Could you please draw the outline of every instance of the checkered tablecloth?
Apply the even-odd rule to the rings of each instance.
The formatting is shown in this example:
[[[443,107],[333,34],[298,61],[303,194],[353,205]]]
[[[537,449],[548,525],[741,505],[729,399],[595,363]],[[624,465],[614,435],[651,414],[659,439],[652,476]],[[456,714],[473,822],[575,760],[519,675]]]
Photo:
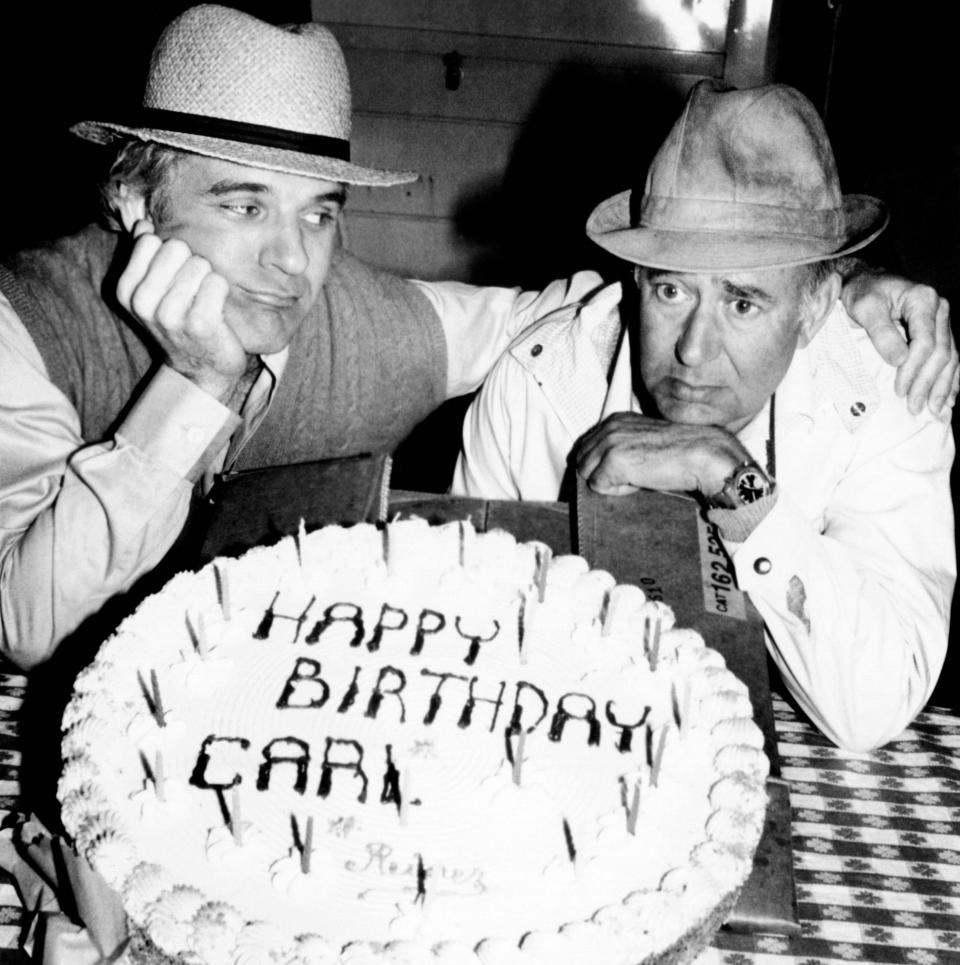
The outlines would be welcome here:
[[[800,721],[787,704],[775,697],[774,708],[783,775],[791,789],[793,847],[801,932],[796,938],[718,933],[711,957],[728,965],[813,965],[832,962],[905,963],[912,965],[960,965],[960,715],[929,709],[899,738],[881,750],[867,754],[839,751],[807,724]]]
[[[722,931],[698,965],[823,965],[843,962],[960,965],[960,715],[933,710],[926,712],[897,740],[880,751],[864,754],[838,751],[799,718],[784,701],[773,698],[783,776],[791,785],[793,843],[801,932],[797,937],[734,934]],[[21,675],[0,672],[0,813],[16,809],[21,740],[17,730],[17,716],[26,683]],[[0,881],[0,958],[18,946],[24,917],[12,885]]]
[[[26,681],[24,677],[15,673],[5,672],[8,668],[3,664],[0,668],[0,820],[18,807],[20,750],[21,738],[18,732],[17,719],[24,692]],[[0,871],[0,962],[7,957],[4,952],[18,948],[22,928],[23,912],[13,885]]]

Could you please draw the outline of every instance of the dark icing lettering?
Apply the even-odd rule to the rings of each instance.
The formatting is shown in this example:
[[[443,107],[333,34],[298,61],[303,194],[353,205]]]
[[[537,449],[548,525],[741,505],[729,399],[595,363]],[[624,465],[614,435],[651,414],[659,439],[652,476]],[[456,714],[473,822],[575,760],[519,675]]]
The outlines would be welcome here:
[[[385,748],[386,758],[386,765],[380,797],[380,802],[385,804],[392,803],[396,805],[399,814],[402,802],[400,783],[400,774],[392,758],[392,745],[387,744]]]
[[[541,701],[540,715],[534,723],[526,726],[527,733],[531,732],[543,721],[546,716],[549,704],[544,692],[537,686],[526,681],[517,681],[514,702],[509,728],[512,733],[516,733],[520,730],[524,709],[521,703],[521,692],[530,691]]]
[[[493,631],[490,636],[484,638],[478,635],[473,635],[463,631],[461,623],[461,616],[455,617],[455,627],[459,635],[464,639],[469,641],[468,651],[464,661],[468,666],[472,666],[475,662],[479,654],[480,644],[489,642],[496,638],[499,633],[500,625],[497,620],[493,620]]]
[[[259,640],[263,640],[268,638],[271,631],[274,619],[274,613],[273,608],[279,596],[279,590],[274,595],[270,605],[265,612],[264,615],[253,634],[253,638]]]
[[[384,632],[390,630],[399,630],[404,628],[408,621],[408,615],[404,610],[395,607],[388,603],[384,602],[381,608],[380,616],[366,647],[371,653],[379,650]],[[396,622],[389,622],[388,616],[393,618]]]
[[[361,666],[357,665],[354,671],[353,677],[337,709],[337,713],[344,713],[352,706],[355,701],[359,691],[358,682],[358,678],[361,670]]]
[[[477,701],[493,704],[494,709],[489,731],[493,732],[499,712],[503,702],[503,694],[506,685],[506,681],[501,681],[497,698],[477,697],[473,691],[478,678],[473,676],[469,681],[469,693],[458,723],[459,728],[467,728],[471,724],[474,709]]]
[[[426,636],[438,633],[446,624],[446,618],[439,612],[426,608],[420,612],[417,625],[415,639],[409,654],[416,656],[422,652]]]
[[[332,784],[332,773],[334,769],[341,769],[351,771],[361,780],[362,786],[357,798],[358,803],[365,803],[367,795],[368,779],[362,766],[364,753],[362,745],[357,740],[333,738],[327,737],[321,771],[321,776],[318,788],[318,795],[324,799],[328,797]],[[330,759],[331,751],[334,745],[352,748],[356,755],[354,760],[338,761]]]
[[[571,719],[585,721],[588,725],[588,746],[598,745],[600,740],[600,724],[596,716],[596,705],[592,698],[584,694],[572,693],[562,695],[558,702],[556,711],[551,721],[548,737],[551,741],[558,742],[561,738],[567,721]],[[571,698],[579,698],[589,703],[584,714],[578,715],[570,712],[566,707],[566,702]]]
[[[275,738],[266,744],[262,751],[263,761],[259,768],[256,786],[259,791],[268,790],[274,765],[279,764],[294,764],[296,769],[294,790],[302,795],[306,789],[308,766],[310,758],[309,745],[304,741],[291,736]]]
[[[318,661],[305,657],[298,657],[291,673],[287,679],[282,693],[276,705],[278,709],[295,708],[320,708],[329,700],[330,686],[320,677],[321,665]]]
[[[437,673],[424,668],[421,672],[421,676],[430,676],[438,678],[438,683],[434,692],[430,697],[427,711],[423,719],[424,724],[429,725],[433,723],[440,708],[442,701],[440,694],[441,689],[444,683],[449,679],[455,679],[466,682],[468,678],[458,675],[450,673]]]
[[[391,666],[384,666],[380,670],[376,684],[368,702],[365,717],[374,719],[377,717],[384,695],[395,696],[399,705],[399,723],[405,723],[405,705],[400,695],[406,684],[405,674],[400,670]],[[394,675],[397,685],[392,689],[385,689],[383,680],[390,674]]]
[[[338,602],[330,605],[324,612],[322,619],[317,622],[305,639],[306,644],[316,644],[326,630],[338,623],[352,623],[354,627],[354,634],[348,646],[357,647],[362,642],[365,632],[362,609],[355,604],[342,602]]]
[[[294,616],[275,612],[274,607],[279,596],[279,591],[276,592],[270,606],[265,613],[253,635],[254,639],[263,640],[270,636],[275,620],[280,619],[295,621],[296,625],[293,642],[298,640],[301,629],[316,598],[312,597],[301,614]]]
[[[613,709],[614,705],[614,701],[608,701],[605,708],[605,712],[607,720],[616,727],[621,728],[620,737],[618,743],[618,750],[622,753],[626,753],[630,751],[632,747],[632,736],[635,729],[644,725],[651,710],[651,706],[645,706],[642,717],[635,724],[629,724],[619,721],[614,715]]]
[[[210,735],[204,739],[195,765],[190,778],[190,784],[205,789],[225,789],[230,788],[241,783],[242,779],[240,773],[235,773],[232,779],[226,783],[215,783],[207,781],[206,772],[213,756],[212,749],[221,744],[238,744],[241,750],[247,750],[251,744],[247,738],[229,737],[222,737]]]

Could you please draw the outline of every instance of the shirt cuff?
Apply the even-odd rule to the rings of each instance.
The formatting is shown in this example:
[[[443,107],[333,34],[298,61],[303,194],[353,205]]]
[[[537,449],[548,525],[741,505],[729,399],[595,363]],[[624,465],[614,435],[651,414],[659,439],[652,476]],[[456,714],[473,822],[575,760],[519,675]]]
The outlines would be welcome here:
[[[778,500],[778,490],[770,494],[736,509],[713,508],[707,512],[708,519],[715,525],[724,539],[734,542],[743,542],[766,517]]]
[[[158,371],[145,390],[137,399],[116,433],[118,439],[137,447],[155,461],[166,466],[190,482],[196,482],[213,459],[227,444],[232,434],[241,423],[240,417],[179,373],[164,365]]]

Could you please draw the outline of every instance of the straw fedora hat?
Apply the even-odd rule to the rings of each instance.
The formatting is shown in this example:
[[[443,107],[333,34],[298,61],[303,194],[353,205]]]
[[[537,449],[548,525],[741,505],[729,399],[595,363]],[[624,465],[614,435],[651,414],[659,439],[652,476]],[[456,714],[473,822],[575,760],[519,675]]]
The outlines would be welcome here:
[[[187,10],[167,26],[154,46],[141,111],[125,123],[106,121],[82,121],[70,129],[80,137],[103,144],[129,136],[236,163],[353,185],[386,186],[414,181],[417,174],[361,167],[350,162],[351,98],[348,74],[341,50],[330,30],[316,23],[274,26],[238,10],[206,3]]]
[[[700,82],[690,91],[683,111],[650,165],[642,195],[637,191],[622,192],[601,203],[589,217],[586,228],[589,238],[618,257],[638,264],[675,271],[709,272],[794,266],[848,254],[865,246],[885,228],[888,218],[883,202],[866,195],[842,195],[834,158],[823,122],[813,105],[794,88],[778,85],[737,90],[709,80]]]

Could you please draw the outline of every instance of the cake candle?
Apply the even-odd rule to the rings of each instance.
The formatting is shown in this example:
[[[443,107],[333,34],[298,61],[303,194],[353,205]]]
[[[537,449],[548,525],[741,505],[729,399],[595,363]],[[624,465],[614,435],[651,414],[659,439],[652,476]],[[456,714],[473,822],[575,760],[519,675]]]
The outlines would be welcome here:
[[[224,621],[229,622],[231,619],[231,608],[227,566],[216,564],[214,568],[215,581],[217,590],[218,600]]]
[[[243,837],[240,807],[239,787],[235,785],[232,790],[231,801],[230,820],[231,830],[235,844],[238,846],[243,846]]]
[[[678,694],[678,688],[675,681],[671,686],[671,702],[675,721],[681,738],[686,738],[690,728],[691,696],[691,689],[688,683],[683,686],[682,699]]]
[[[392,575],[391,566],[391,558],[393,554],[393,547],[391,546],[390,531],[390,521],[385,521],[383,526],[382,537],[382,548],[383,560],[386,570],[388,576]]]
[[[165,782],[163,758],[160,750],[157,750],[154,761],[153,776],[156,796],[159,801],[163,802],[166,800],[165,795]]]
[[[611,591],[609,589],[604,592],[602,600],[599,618],[601,625],[601,636],[609,636],[612,630],[614,605],[613,598]]]
[[[298,565],[302,570],[304,565],[303,553],[303,549],[306,537],[305,524],[302,516],[299,521],[298,530],[295,536],[295,545],[298,563]]]
[[[304,874],[310,874],[311,858],[313,846],[314,820],[312,814],[307,821],[304,840],[302,845],[300,857],[301,871]]]
[[[656,750],[653,755],[650,771],[651,786],[657,786],[659,777],[668,729],[668,725],[665,724],[660,727]]]
[[[643,638],[644,651],[647,656],[651,671],[655,671],[658,663],[661,631],[661,621],[659,616],[652,618],[647,614],[644,618],[644,640]]]
[[[631,835],[635,835],[640,806],[641,794],[641,781],[639,777],[635,780],[631,802],[627,817],[627,830]]]
[[[151,693],[153,705],[153,713],[157,722],[159,727],[165,727],[165,714],[156,670],[152,668],[150,672],[151,686]]]
[[[526,735],[526,730],[522,727],[518,733],[513,754],[512,777],[515,785],[521,786],[522,770],[524,758]]]
[[[518,638],[518,647],[519,663],[524,666],[527,662],[527,654],[525,646],[525,639],[532,629],[534,610],[531,605],[530,596],[527,592],[519,592],[518,624],[517,628]]]
[[[422,909],[426,903],[427,891],[426,886],[428,873],[423,860],[422,855],[418,852],[417,857],[416,882],[416,894],[414,900],[414,904],[419,903]]]
[[[193,648],[199,655],[201,659],[205,660],[208,653],[208,648],[204,616],[201,612],[197,617],[196,627],[195,627],[188,614],[185,616],[186,626]]]
[[[546,591],[547,575],[550,565],[552,557],[552,551],[548,546],[537,547],[535,557],[536,561],[535,578],[539,602],[544,602]]]

